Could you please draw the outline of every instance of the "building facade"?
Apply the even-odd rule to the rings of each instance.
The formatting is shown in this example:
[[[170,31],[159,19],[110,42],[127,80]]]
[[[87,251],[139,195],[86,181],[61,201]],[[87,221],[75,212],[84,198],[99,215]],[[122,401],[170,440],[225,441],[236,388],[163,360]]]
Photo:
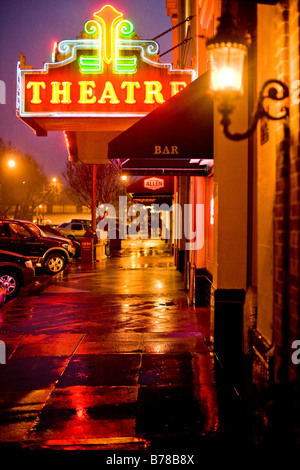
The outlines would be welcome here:
[[[85,56],[87,42],[95,49],[94,39],[85,37],[96,32],[87,28],[82,36],[75,40],[61,42],[53,51],[53,61],[43,70],[31,70],[22,55],[18,66],[17,105],[19,117],[40,135],[56,130],[64,130],[70,161],[96,165],[112,163],[117,170],[134,175],[171,175],[174,179],[174,203],[185,210],[179,219],[174,217],[175,231],[183,235],[174,238],[174,252],[176,267],[183,273],[191,304],[210,308],[211,341],[216,355],[229,371],[234,385],[249,399],[263,436],[266,430],[284,438],[299,439],[300,303],[300,190],[299,111],[300,96],[299,57],[299,0],[238,0],[230,2],[219,0],[166,0],[166,10],[171,19],[173,39],[173,67],[159,63],[155,41],[140,41],[134,36],[130,41],[129,55],[127,38],[120,40],[118,52],[114,57],[102,56],[98,40],[99,57]],[[254,133],[238,141],[231,140],[224,135],[217,101],[209,95],[209,66],[206,42],[215,35],[220,17],[229,2],[233,13],[247,34],[248,52],[243,83],[244,94],[235,103],[231,126],[232,132],[241,132],[250,127],[262,87],[271,79],[281,80],[288,87],[289,97],[276,103],[272,100],[264,101],[270,115],[279,115],[284,104],[289,110],[289,115],[283,120],[260,119]],[[103,24],[116,14],[115,34],[130,34],[123,28],[119,28],[122,14],[106,4],[102,9],[94,13],[100,40]],[[65,69],[73,81],[57,82],[56,72]],[[165,82],[168,93],[163,100],[160,87]],[[135,81],[123,78],[124,69]],[[109,71],[110,82],[103,70]]]

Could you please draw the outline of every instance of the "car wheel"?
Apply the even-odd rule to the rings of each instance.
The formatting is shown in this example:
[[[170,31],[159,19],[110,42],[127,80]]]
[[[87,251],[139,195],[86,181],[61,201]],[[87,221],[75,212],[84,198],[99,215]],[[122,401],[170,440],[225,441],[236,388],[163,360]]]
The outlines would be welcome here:
[[[18,276],[15,272],[11,271],[5,271],[1,270],[0,273],[0,285],[6,292],[6,298],[5,302],[11,300],[16,297],[20,290],[21,285],[20,284],[20,280]]]
[[[45,266],[49,274],[54,274],[58,273],[64,269],[66,264],[66,260],[65,260],[64,256],[59,253],[53,253],[48,257],[46,261]]]

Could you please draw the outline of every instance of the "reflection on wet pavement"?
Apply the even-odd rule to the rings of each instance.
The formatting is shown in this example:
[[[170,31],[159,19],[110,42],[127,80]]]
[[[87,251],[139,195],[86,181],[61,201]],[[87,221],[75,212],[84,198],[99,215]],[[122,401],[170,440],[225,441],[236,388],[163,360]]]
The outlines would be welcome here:
[[[182,276],[175,268],[166,244],[162,241],[140,240],[123,242],[122,250],[106,260],[88,265],[74,264],[63,273],[55,276],[42,290],[19,298],[5,306],[0,327],[1,338],[7,346],[7,365],[0,365],[0,445],[8,442],[30,448],[87,449],[136,449],[170,441],[183,448],[189,443],[199,446],[204,438],[229,431],[220,407],[216,381],[216,364],[208,343],[208,308],[193,308],[188,305]],[[232,403],[231,389],[226,391]]]

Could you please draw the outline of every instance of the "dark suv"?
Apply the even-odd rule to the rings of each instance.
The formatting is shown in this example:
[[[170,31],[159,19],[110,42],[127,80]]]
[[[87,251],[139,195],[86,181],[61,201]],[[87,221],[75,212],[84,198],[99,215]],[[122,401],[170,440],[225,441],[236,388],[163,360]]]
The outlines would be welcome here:
[[[41,232],[34,232],[27,221],[23,221],[5,218],[0,218],[0,250],[4,250],[24,255],[32,260],[34,267],[43,267],[51,274],[55,274],[63,270],[67,264],[71,261],[75,253],[73,245],[66,239],[53,238],[45,235]]]
[[[22,287],[24,287],[31,283],[34,279],[34,270],[33,265],[31,260],[21,255],[5,251],[0,250],[0,286],[5,290],[6,294],[6,302],[16,297]]]

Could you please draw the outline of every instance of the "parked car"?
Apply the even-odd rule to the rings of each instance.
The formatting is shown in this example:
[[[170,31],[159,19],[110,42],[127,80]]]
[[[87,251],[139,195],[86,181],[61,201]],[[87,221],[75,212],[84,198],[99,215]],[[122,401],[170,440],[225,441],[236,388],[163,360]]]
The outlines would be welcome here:
[[[53,237],[64,238],[60,232],[57,229],[47,225],[41,225],[39,224],[38,226],[46,236]],[[75,253],[74,257],[80,257],[81,253],[81,247],[80,243],[76,240],[74,239],[68,238],[75,249]]]
[[[87,223],[87,224],[91,225],[91,220],[89,219],[78,219],[74,218],[76,219],[71,219],[71,222]]]
[[[5,218],[0,219],[0,250],[5,250],[24,255],[32,260],[34,267],[43,268],[50,274],[55,274],[63,270],[67,264],[71,262],[75,253],[75,250],[70,240],[64,238],[60,239],[47,236],[32,222]]]
[[[21,288],[29,284],[33,281],[34,277],[34,270],[32,262],[30,259],[22,255],[6,251],[0,250],[0,286],[6,291],[6,295],[5,302],[9,301],[16,297],[19,292]]]
[[[64,223],[57,227],[57,229],[60,233],[68,238],[73,239],[80,241],[88,230],[91,230],[91,223],[87,222],[75,221],[77,222],[72,222]]]

